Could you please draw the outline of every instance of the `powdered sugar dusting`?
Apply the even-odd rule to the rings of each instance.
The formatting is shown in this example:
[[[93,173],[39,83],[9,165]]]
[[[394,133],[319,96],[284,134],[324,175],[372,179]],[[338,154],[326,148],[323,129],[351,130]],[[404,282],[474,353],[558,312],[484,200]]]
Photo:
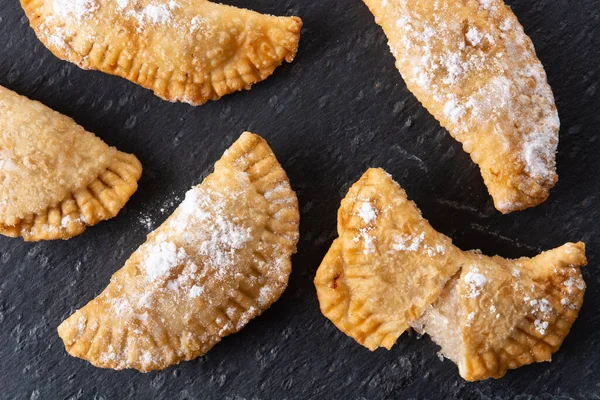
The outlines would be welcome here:
[[[109,326],[113,334],[107,339],[101,335],[95,335],[93,340],[102,340],[102,354],[92,356],[95,364],[117,369],[133,367],[142,370],[162,368],[188,357],[189,351],[208,350],[224,336],[238,330],[272,303],[282,292],[291,266],[289,260],[296,245],[285,240],[295,240],[295,235],[278,226],[278,220],[286,217],[290,207],[272,205],[283,197],[293,197],[289,184],[272,185],[270,190],[264,193],[264,188],[226,159],[216,164],[214,173],[187,193],[184,200],[169,218],[156,230],[148,235],[148,240],[134,252],[121,270],[114,274],[107,289],[93,301],[102,309],[101,318],[88,323],[90,331],[100,321],[105,326]],[[76,331],[89,328],[77,328],[83,323],[77,314],[68,327]],[[170,338],[178,338],[176,345]]]
[[[466,34],[466,38],[469,42],[471,45],[476,46],[480,44],[482,40],[483,36],[482,35],[478,30],[477,28],[472,26],[468,30]]]
[[[81,315],[78,320],[77,324],[78,336],[80,336],[84,333],[86,325],[87,319],[84,315]]]
[[[91,15],[99,6],[96,0],[53,0],[53,10],[55,14],[62,18],[67,18],[72,16],[78,19]]]
[[[399,234],[394,237],[394,242],[392,245],[392,249],[396,251],[408,251],[412,252],[416,251],[420,248],[421,244],[425,238],[425,234],[426,233],[422,232],[418,235],[409,235]]]
[[[180,213],[177,219],[171,222],[174,229],[190,242],[198,242],[199,246],[196,249],[200,255],[206,258],[211,265],[218,268],[217,273],[228,273],[228,270],[234,266],[237,258],[236,250],[241,249],[252,237],[250,228],[237,224],[234,218],[230,217],[225,209],[226,203],[226,197],[221,194],[207,191],[201,188],[194,188],[187,193],[185,199],[180,206]],[[202,224],[204,229],[198,232],[191,232],[188,228],[190,221]]]
[[[573,278],[574,277],[569,277],[569,279],[564,282],[563,285],[568,288],[576,287],[579,290],[584,290],[585,288],[585,283],[581,277]]]
[[[479,136],[486,133],[485,143],[496,143],[495,153],[473,158],[477,163],[488,162],[498,168],[497,157],[515,159],[510,155],[518,154],[525,173],[543,185],[552,185],[555,176],[554,169],[559,122],[552,93],[546,81],[545,73],[528,38],[510,11],[499,23],[487,16],[489,24],[479,24],[476,18],[463,19],[470,13],[498,15],[501,2],[493,0],[480,0],[479,9],[459,12],[460,7],[472,7],[471,3],[442,0],[436,2],[432,10],[423,8],[408,0],[397,0],[393,8],[383,1],[375,16],[390,38],[390,47],[397,60],[397,64],[411,90],[419,97],[435,104],[441,115],[435,115],[465,147],[473,155],[479,150],[472,145],[480,140]],[[510,203],[513,199],[498,199],[508,211],[521,205]]]
[[[364,222],[368,224],[375,220],[377,216],[376,210],[373,207],[370,202],[366,201],[368,202],[363,202],[360,206],[358,214],[360,218],[362,218]]]
[[[545,335],[549,326],[549,321],[554,310],[550,302],[546,298],[534,299],[529,300],[528,298],[525,298],[529,303],[531,310],[532,315],[535,317],[534,324],[535,328],[541,335]]]
[[[165,240],[165,236],[160,234],[159,234],[155,243],[149,244],[146,248],[146,257],[142,265],[146,272],[148,279],[152,281],[165,276],[176,266],[187,258],[187,254],[183,248],[178,248],[173,242]]]
[[[148,4],[142,11],[138,16],[140,22],[148,21],[154,23],[164,23],[168,22],[171,17],[170,9],[165,5],[160,5]]]
[[[464,281],[467,285],[467,292],[465,296],[468,298],[473,298],[478,297],[481,293],[483,288],[487,282],[486,278],[480,271],[477,267],[473,267],[471,270],[464,275]]]
[[[364,248],[363,251],[364,254],[369,254],[375,252],[375,240],[373,236],[369,233],[371,229],[365,228],[359,229],[359,234],[352,239],[356,243],[362,242]]]

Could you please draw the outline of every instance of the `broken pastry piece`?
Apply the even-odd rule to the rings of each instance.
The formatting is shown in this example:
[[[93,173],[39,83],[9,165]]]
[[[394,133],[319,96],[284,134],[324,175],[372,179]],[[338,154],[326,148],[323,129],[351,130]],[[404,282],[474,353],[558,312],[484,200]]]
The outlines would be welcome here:
[[[420,317],[425,310],[439,295],[447,282],[459,269],[450,239],[435,231],[421,215],[413,202],[408,201],[403,190],[382,169],[370,169],[351,187],[338,212],[338,238],[327,256],[333,264],[317,274],[316,280],[320,298],[335,297],[340,290],[347,290],[350,295],[343,311],[338,309],[327,310],[327,302],[335,307],[339,302],[322,301],[321,306],[326,315],[332,312],[347,320],[346,328],[340,328],[372,351],[381,346],[389,349],[409,326],[410,322]],[[337,287],[330,291],[334,276],[343,269],[343,279],[337,279]]]
[[[68,239],[83,232],[88,227],[115,216],[137,189],[137,184],[142,172],[142,166],[135,156],[118,151],[78,125],[71,119],[54,111],[40,103],[29,99],[0,86],[0,234],[12,237],[22,237],[26,241]]]
[[[396,65],[410,90],[430,113],[460,142],[479,168],[497,210],[506,213],[538,205],[547,199],[549,190],[556,184],[555,157],[558,140],[559,120],[552,92],[547,82],[545,71],[537,57],[532,42],[509,7],[500,0],[364,0],[387,36],[390,48],[396,59]]]
[[[215,165],[214,172],[187,193],[185,199],[175,211],[132,255],[121,269],[114,274],[108,287],[95,299],[64,321],[57,329],[70,355],[90,361],[96,367],[119,369],[134,368],[143,372],[162,369],[185,360],[191,360],[207,352],[225,336],[237,332],[253,318],[265,311],[285,290],[291,270],[291,255],[295,252],[299,234],[299,214],[297,198],[284,171],[265,141],[257,135],[245,132],[225,153]]]
[[[79,1],[67,0],[21,0],[22,5],[39,39],[59,58],[72,62],[85,69],[93,69],[120,76],[151,90],[165,100],[186,102],[193,105],[198,105],[242,89],[249,89],[251,85],[267,78],[285,60],[292,63],[297,51],[302,21],[296,17],[276,17],[203,0],[116,0],[112,1],[90,0]]]
[[[419,320],[412,324],[419,333],[428,333],[441,348],[441,353],[457,364],[461,376],[469,381],[503,377],[507,370],[536,362],[550,361],[552,354],[556,352],[569,332],[582,304],[585,287],[579,267],[586,264],[584,243],[568,243],[560,247],[543,253],[531,259],[506,260],[500,257],[489,257],[473,252],[468,253],[471,259],[463,265],[461,272],[447,286],[444,292]]]
[[[585,287],[580,268],[586,264],[584,243],[569,243],[531,258],[508,260],[497,256],[487,257],[476,251],[462,251],[453,245],[449,238],[435,231],[422,216],[415,204],[407,199],[404,191],[382,169],[369,169],[351,188],[342,202],[338,215],[338,237],[333,243],[317,272],[315,282],[321,310],[339,329],[370,350],[380,347],[390,348],[409,325],[419,331],[428,333],[442,348],[442,353],[458,364],[461,376],[469,381],[503,376],[507,370],[535,362],[550,360],[551,354],[557,351],[577,316],[582,303]]]

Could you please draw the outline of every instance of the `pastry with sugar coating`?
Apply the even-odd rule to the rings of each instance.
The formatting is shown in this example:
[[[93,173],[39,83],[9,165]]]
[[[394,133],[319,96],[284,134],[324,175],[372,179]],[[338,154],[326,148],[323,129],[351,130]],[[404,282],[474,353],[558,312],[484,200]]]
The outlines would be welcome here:
[[[390,48],[396,59],[396,65],[409,89],[425,107],[455,139],[462,143],[464,149],[479,167],[485,183],[497,209],[503,214],[535,206],[545,201],[556,182],[555,159],[560,124],[554,98],[543,67],[536,55],[534,46],[510,8],[499,0],[363,0],[387,36]]]
[[[292,63],[297,51],[302,21],[296,17],[277,17],[202,0],[21,0],[22,5],[38,38],[58,57],[76,64],[82,68],[96,70],[123,77],[148,89],[165,100],[186,102],[193,105],[198,105],[236,91],[247,89],[252,85],[267,78],[285,60]]]
[[[509,260],[498,256],[488,257],[477,251],[463,251],[453,245],[450,239],[432,228],[396,182],[381,169],[369,169],[351,188],[342,202],[338,215],[338,236],[322,261],[314,280],[322,313],[342,331],[370,350],[380,347],[391,348],[401,334],[410,326],[422,333],[428,333],[442,348],[442,353],[456,363],[463,378],[470,381],[502,377],[507,371],[533,362],[550,361],[551,354],[558,350],[576,318],[582,304],[585,287],[580,268],[586,265],[584,243],[569,243],[534,257]]]
[[[137,189],[137,181],[141,178],[142,166],[134,155],[124,153],[106,144],[92,133],[86,131],[71,119],[39,103],[0,86],[0,234],[12,237],[21,237],[26,241],[68,239],[83,232],[87,227],[116,216]]]
[[[187,193],[185,199],[168,219],[154,231],[113,276],[109,285],[99,296],[65,320],[57,329],[70,355],[87,360],[97,367],[118,369],[133,368],[143,372],[164,369],[171,365],[203,355],[224,337],[240,330],[253,318],[265,311],[285,290],[291,270],[291,256],[295,252],[299,234],[299,218],[298,201],[285,172],[264,140],[256,135],[246,132],[229,148],[215,165],[214,172]]]

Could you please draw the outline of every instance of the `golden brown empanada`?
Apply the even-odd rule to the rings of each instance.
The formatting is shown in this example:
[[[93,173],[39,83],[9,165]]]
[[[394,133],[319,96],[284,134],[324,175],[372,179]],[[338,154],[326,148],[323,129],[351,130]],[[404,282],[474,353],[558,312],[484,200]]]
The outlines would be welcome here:
[[[148,236],[148,240],[136,250],[122,268],[114,274],[108,287],[95,299],[73,314],[57,328],[69,354],[88,360],[97,367],[120,369],[133,368],[143,372],[165,368],[184,360],[191,360],[207,352],[225,336],[238,331],[251,319],[259,315],[278,299],[286,287],[291,269],[291,255],[295,252],[299,234],[299,217],[298,202],[285,173],[265,141],[257,135],[245,132],[215,165],[214,172],[187,193],[184,201],[162,225]]]
[[[195,106],[236,91],[249,88],[252,84],[266,79],[283,60],[292,62],[296,54],[302,22],[298,17],[276,17],[201,0],[21,0],[22,5],[38,37],[57,57],[72,62],[85,69],[93,69],[120,76],[151,90],[158,96],[168,101],[183,101]]]
[[[480,169],[496,208],[503,213],[524,209],[543,203],[557,180],[555,169],[555,154],[558,141],[559,120],[552,92],[547,82],[544,69],[537,57],[532,43],[510,9],[500,0],[363,0],[367,5],[386,34],[398,68],[409,89],[436,119],[460,142]]]
[[[327,298],[331,296],[335,298],[340,290],[350,293],[346,316],[349,329],[340,328],[370,350],[382,346],[389,349],[409,326],[410,322],[420,317],[424,311],[439,295],[447,282],[461,266],[454,262],[456,249],[451,244],[450,239],[432,229],[413,203],[407,199],[403,190],[382,169],[370,169],[350,189],[347,195],[342,201],[338,216],[338,238],[328,256],[332,262],[316,279],[319,296],[324,298],[325,302],[321,301],[322,308],[331,303]],[[330,291],[333,280],[330,273],[337,274],[340,268],[343,264],[343,279],[337,279],[339,289]],[[328,312],[324,309],[325,315],[329,317]]]
[[[83,232],[86,227],[115,216],[137,189],[137,182],[141,176],[142,166],[135,156],[118,151],[82,128],[71,119],[54,111],[40,103],[19,95],[0,86],[0,234],[13,237],[21,236],[27,241],[58,239],[67,239]]]
[[[535,362],[550,361],[552,354],[558,350],[576,318],[583,301],[585,286],[579,267],[586,264],[584,243],[569,243],[549,251],[530,259],[507,260],[500,257],[488,257],[473,252],[467,253],[473,260],[464,264],[460,275],[449,283],[443,294],[415,325],[416,331],[428,333],[441,348],[441,353],[456,363],[463,378],[470,381],[502,377],[508,369],[512,369]]]
[[[461,375],[468,381],[503,376],[506,370],[537,361],[545,361],[558,349],[578,314],[585,287],[579,268],[586,264],[584,243],[570,243],[532,258],[509,260],[497,256],[487,257],[476,251],[462,251],[453,245],[449,238],[433,230],[401,188],[382,169],[370,169],[351,188],[342,202],[338,215],[338,238],[333,243],[317,272],[315,282],[321,310],[338,328],[372,351],[381,346],[389,349],[408,325],[430,334],[442,347],[444,354],[458,364]]]

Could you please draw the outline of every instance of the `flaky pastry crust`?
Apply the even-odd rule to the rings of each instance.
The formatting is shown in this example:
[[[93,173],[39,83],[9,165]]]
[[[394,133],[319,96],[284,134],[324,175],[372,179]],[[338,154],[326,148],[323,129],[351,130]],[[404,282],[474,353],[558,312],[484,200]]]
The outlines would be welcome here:
[[[101,140],[78,125],[71,119],[54,111],[40,103],[19,95],[0,86],[0,234],[13,237],[22,237],[27,241],[67,239],[84,231],[86,227],[115,216],[137,189],[137,182],[141,176],[142,168],[136,157],[108,146]]]
[[[531,258],[509,260],[498,256],[488,257],[477,251],[463,251],[454,246],[449,238],[435,231],[421,215],[414,203],[408,200],[405,193],[382,169],[370,169],[351,188],[342,202],[338,215],[338,238],[334,241],[319,268],[314,281],[322,313],[342,331],[370,350],[381,346],[389,349],[409,325],[422,333],[427,332],[442,348],[442,353],[458,364],[461,376],[470,381],[503,376],[507,370],[535,362],[550,360],[550,355],[558,350],[576,318],[582,303],[585,287],[580,268],[586,264],[584,243],[569,243]]]
[[[215,165],[214,172],[187,193],[184,201],[162,225],[148,236],[147,241],[136,250],[121,269],[114,274],[108,287],[95,299],[64,321],[57,329],[69,354],[89,361],[97,367],[118,369],[133,368],[143,372],[162,369],[185,360],[191,360],[207,352],[225,336],[238,331],[277,300],[286,288],[291,268],[291,255],[295,252],[299,234],[299,217],[298,202],[285,173],[265,141],[257,135],[245,132]]]
[[[59,58],[72,62],[85,69],[93,69],[120,76],[151,90],[165,100],[186,102],[193,105],[198,105],[242,89],[249,89],[251,85],[267,78],[284,60],[292,62],[297,51],[302,21],[296,17],[276,17],[202,0],[128,0],[112,1],[86,0],[75,2],[67,0],[21,0],[22,5],[39,39]]]
[[[489,257],[473,252],[466,253],[471,260],[465,263],[458,278],[450,283],[443,294],[415,325],[419,331],[429,333],[442,348],[442,353],[456,363],[463,378],[470,381],[503,377],[508,370],[536,362],[550,361],[552,354],[558,351],[577,316],[583,301],[585,285],[579,268],[587,264],[584,243],[568,243],[560,247],[543,253],[533,258],[509,260],[497,256]],[[456,342],[448,344],[448,336],[453,334]]]
[[[482,176],[497,209],[504,214],[543,203],[557,180],[555,169],[555,156],[558,140],[559,120],[552,92],[547,82],[545,71],[537,57],[532,43],[513,13],[501,0],[364,0],[388,38],[390,48],[396,59],[396,65],[411,92],[454,138],[463,144],[463,148],[480,168]]]
[[[382,169],[369,169],[350,189],[347,195],[342,201],[338,214],[338,229],[342,261],[344,272],[343,284],[350,294],[347,313],[348,322],[353,328],[353,337],[370,350],[382,346],[389,349],[409,326],[409,322],[418,318],[429,304],[436,299],[448,280],[456,273],[460,266],[454,262],[454,254],[450,239],[432,229],[426,220],[422,218],[414,203],[408,200],[404,191]]]

